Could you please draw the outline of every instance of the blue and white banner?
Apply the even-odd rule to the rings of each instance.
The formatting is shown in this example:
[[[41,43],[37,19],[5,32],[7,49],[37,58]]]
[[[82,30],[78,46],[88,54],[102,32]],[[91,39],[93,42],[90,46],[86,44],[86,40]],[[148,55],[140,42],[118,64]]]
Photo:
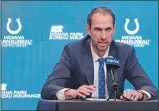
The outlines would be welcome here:
[[[105,6],[111,9],[115,13],[116,17],[116,31],[114,37],[116,41],[129,44],[135,47],[137,57],[139,61],[157,88],[158,86],[158,1],[65,1],[67,2],[61,1],[2,1],[2,33],[1,37],[2,55],[2,82],[1,84],[2,92],[1,96],[2,100],[2,110],[35,110],[37,106],[38,101],[40,97],[41,90],[48,76],[51,72],[56,62],[58,62],[60,58],[63,47],[68,43],[76,41],[82,39],[86,34],[86,21],[88,13],[94,8],[100,6]],[[125,82],[125,88],[133,88],[129,82]]]

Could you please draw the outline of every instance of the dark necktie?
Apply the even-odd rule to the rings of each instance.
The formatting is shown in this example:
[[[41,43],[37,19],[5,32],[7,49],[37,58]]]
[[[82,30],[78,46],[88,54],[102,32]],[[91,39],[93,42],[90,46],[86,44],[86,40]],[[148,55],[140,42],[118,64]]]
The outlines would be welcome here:
[[[98,69],[99,73],[98,78],[99,79],[98,88],[98,98],[101,99],[105,99],[105,78],[104,65],[104,60],[105,62],[104,58],[100,58],[98,59],[99,63],[99,71]]]

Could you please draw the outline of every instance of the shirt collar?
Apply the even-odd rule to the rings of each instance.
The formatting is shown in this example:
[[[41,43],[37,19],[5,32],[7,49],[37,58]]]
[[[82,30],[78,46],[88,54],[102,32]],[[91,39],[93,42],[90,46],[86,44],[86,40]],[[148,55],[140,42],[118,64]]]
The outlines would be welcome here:
[[[94,52],[92,44],[92,40],[90,43],[92,56],[93,60],[93,62],[95,62],[100,58],[102,57],[100,57]],[[103,57],[104,58],[108,57],[109,49],[109,45],[108,48]]]

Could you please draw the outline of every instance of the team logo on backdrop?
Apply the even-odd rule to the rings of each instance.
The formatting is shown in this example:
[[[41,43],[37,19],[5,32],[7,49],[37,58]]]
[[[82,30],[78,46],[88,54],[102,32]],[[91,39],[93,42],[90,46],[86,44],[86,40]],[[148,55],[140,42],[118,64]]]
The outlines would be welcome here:
[[[16,30],[12,30],[10,27],[11,22],[15,22],[10,18],[8,18],[8,22],[6,24],[6,30],[8,31],[9,35],[5,35],[3,38],[2,43],[2,47],[26,47],[32,45],[32,40],[25,39],[24,35],[21,35],[19,34],[22,28],[22,26],[20,18],[17,18],[15,23],[19,24],[18,25],[17,29]]]
[[[18,26],[17,30],[14,30],[14,31],[10,29],[10,24],[12,19],[10,18],[8,18],[8,21],[6,26],[7,30],[10,34],[17,34],[21,31],[22,27],[20,20],[20,18],[17,18],[16,20],[18,24]]]
[[[39,98],[42,96],[39,94],[29,94],[27,90],[7,90],[7,84],[0,84],[1,89],[0,92],[0,98]]]
[[[134,21],[131,21],[134,22],[136,27],[135,28],[134,30],[131,30],[128,28],[129,26],[130,21],[131,23],[130,19],[128,18],[127,17],[125,21],[124,28],[125,30],[128,35],[124,35],[120,38],[122,39],[116,40],[115,41],[128,44],[133,46],[136,47],[145,47],[146,45],[150,45],[150,39],[142,39],[144,38],[140,35],[137,35],[138,31],[139,33],[140,26],[139,22],[137,18],[134,19]]]
[[[51,29],[50,33],[49,40],[78,40],[83,38],[84,37],[82,32],[63,32],[64,26],[60,25],[56,26],[52,26]]]
[[[128,29],[128,25],[130,21],[131,20],[127,18],[124,26],[125,31],[129,34],[132,35],[136,34],[139,30],[139,25],[137,17],[136,19],[135,17],[134,22],[136,26],[135,30],[130,30]]]

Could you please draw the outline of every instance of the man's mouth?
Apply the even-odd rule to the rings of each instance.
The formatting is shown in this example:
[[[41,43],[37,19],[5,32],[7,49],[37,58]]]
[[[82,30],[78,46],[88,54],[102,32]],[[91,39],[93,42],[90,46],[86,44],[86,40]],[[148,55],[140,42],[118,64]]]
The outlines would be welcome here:
[[[109,43],[105,42],[99,42],[99,45],[103,47],[107,45]]]

